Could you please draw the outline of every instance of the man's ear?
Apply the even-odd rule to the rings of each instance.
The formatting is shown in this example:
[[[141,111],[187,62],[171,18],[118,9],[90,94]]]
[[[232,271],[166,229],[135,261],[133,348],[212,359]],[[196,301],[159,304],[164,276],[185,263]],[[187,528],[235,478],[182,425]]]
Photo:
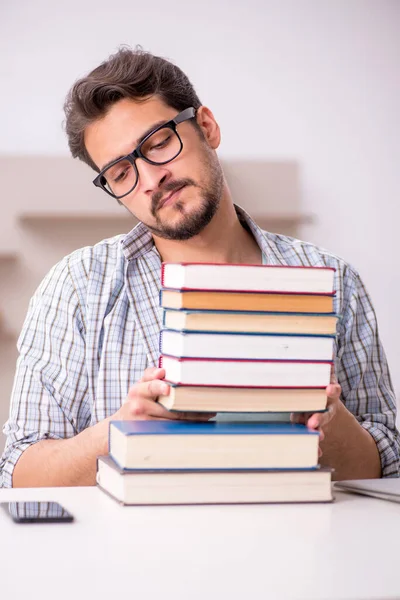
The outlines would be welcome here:
[[[210,109],[205,106],[201,106],[201,107],[197,109],[196,116],[197,123],[210,147],[215,150],[219,147],[221,139],[221,135],[219,126],[215,119],[213,114]]]

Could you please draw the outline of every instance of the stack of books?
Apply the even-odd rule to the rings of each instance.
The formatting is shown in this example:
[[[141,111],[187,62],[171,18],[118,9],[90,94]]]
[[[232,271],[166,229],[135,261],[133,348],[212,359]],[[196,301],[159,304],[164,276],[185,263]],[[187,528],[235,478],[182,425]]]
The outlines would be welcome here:
[[[337,318],[333,311],[333,291],[334,270],[329,268],[187,263],[164,263],[162,267],[162,289],[160,298],[163,309],[163,328],[160,334],[160,364],[166,371],[166,379],[171,385],[170,394],[158,399],[169,410],[205,412],[314,412],[326,409],[326,387],[329,383]],[[109,456],[98,458],[98,485],[124,504],[158,504],[235,503],[328,501],[332,499],[330,470],[318,468],[318,434],[299,424],[262,422],[220,422],[198,423],[175,421],[134,421],[110,423]]]
[[[100,487],[121,503],[130,505],[263,503],[272,502],[327,502],[331,500],[331,474],[329,470],[317,469],[319,436],[317,432],[309,431],[303,426],[286,423],[279,424],[254,422],[238,423],[163,421],[115,421],[110,423],[109,455],[97,459],[97,482]]]
[[[326,406],[326,387],[329,383],[337,318],[333,311],[333,288],[334,270],[329,268],[214,264],[187,264],[165,263],[162,268],[161,304],[163,308],[163,329],[160,337],[161,365],[166,371],[166,378],[171,384],[170,394],[158,400],[169,410],[223,412],[283,412],[324,410]]]

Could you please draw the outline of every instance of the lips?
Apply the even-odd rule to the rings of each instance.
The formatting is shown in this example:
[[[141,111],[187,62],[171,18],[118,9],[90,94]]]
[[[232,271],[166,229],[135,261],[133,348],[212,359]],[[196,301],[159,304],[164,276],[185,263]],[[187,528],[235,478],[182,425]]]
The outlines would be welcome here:
[[[167,196],[162,199],[159,204],[158,209],[159,210],[176,194],[180,191],[186,186],[184,185],[182,185],[182,186],[173,191]]]

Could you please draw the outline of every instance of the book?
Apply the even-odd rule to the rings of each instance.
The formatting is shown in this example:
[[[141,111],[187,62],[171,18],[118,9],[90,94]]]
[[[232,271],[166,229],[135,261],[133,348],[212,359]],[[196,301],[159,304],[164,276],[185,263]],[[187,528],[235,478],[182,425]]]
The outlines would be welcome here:
[[[167,329],[171,329],[187,331],[213,331],[275,333],[307,334],[324,335],[335,335],[338,317],[334,315],[317,314],[264,312],[241,312],[225,311],[168,309],[163,311],[163,326]]]
[[[396,477],[394,478],[368,479],[360,480],[350,480],[335,482],[334,487],[339,491],[364,495],[380,499],[396,502],[400,502],[400,479]]]
[[[168,395],[158,396],[158,402],[169,410],[177,411],[214,412],[280,412],[294,412],[298,411],[311,412],[320,412],[326,409],[327,401],[326,388],[310,388],[306,389],[284,388],[247,388],[223,387],[186,386],[170,384],[170,390]]]
[[[332,502],[331,481],[331,473],[329,469],[318,469],[310,471],[267,471],[263,470],[245,471],[241,470],[227,471],[135,471],[125,471],[119,468],[110,456],[102,456],[97,458],[97,485],[112,497],[124,505],[226,504],[309,502]]]
[[[159,366],[166,371],[165,379],[172,383],[184,385],[228,386],[247,387],[291,387],[298,388],[325,387],[329,386],[332,361],[319,362],[305,361],[299,361],[216,359],[179,358],[161,355],[159,361]]]
[[[160,291],[160,304],[163,308],[176,309],[204,310],[240,311],[300,313],[315,313],[334,314],[334,294],[295,294],[291,293],[279,294],[264,292],[258,292],[254,293],[248,292],[206,291],[207,290],[196,291],[174,290],[165,288]]]
[[[317,468],[318,460],[318,450],[319,434],[303,425],[290,423],[230,422],[192,422],[151,420],[149,421],[111,421],[109,427],[109,454],[120,468],[129,469],[277,469]]]
[[[316,293],[331,293],[333,289],[335,269],[326,267],[316,267],[269,265],[237,264],[207,263],[185,263],[162,263],[161,280],[162,287],[179,289],[249,291],[262,291]]]
[[[260,333],[208,332],[185,332],[174,330],[161,330],[160,335],[160,350],[161,354],[178,357],[191,357],[212,359],[217,358],[245,359],[304,360],[332,360],[335,337],[329,336],[297,335]]]

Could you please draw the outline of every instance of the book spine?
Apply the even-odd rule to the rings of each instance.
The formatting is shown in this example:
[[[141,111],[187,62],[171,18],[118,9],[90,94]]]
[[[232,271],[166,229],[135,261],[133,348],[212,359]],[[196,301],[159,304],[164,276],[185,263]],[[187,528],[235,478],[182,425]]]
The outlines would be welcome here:
[[[223,336],[237,336],[244,337],[242,336],[261,337],[274,337],[319,338],[336,338],[336,334],[321,334],[299,333],[282,333],[278,332],[274,333],[266,332],[233,331],[205,330],[198,330],[176,329],[169,327],[164,330],[178,333],[184,336],[198,335]]]
[[[172,382],[167,379],[163,380],[170,385],[176,387],[193,387],[225,389],[230,388],[245,390],[248,389],[252,390],[255,389],[271,390],[269,389],[278,390],[326,390],[326,387],[316,386],[289,386],[285,385],[279,386],[261,386],[239,385],[231,386],[224,384],[215,384],[203,383],[205,384],[198,383],[192,384],[188,383],[176,382]]]
[[[239,289],[213,288],[192,288],[186,287],[176,288],[163,286],[163,290],[183,293],[188,292],[210,293],[241,294],[273,295],[286,296],[303,296],[322,297],[330,297],[334,298],[336,295],[336,290],[329,292],[292,291],[266,290]],[[261,312],[272,312],[270,311],[258,311]],[[242,313],[247,311],[238,311]],[[332,315],[336,313],[328,313]],[[310,314],[309,312],[304,314]]]
[[[162,263],[161,266],[161,286],[164,286],[165,270],[165,263]]]
[[[197,266],[195,265],[207,266],[224,267],[229,266],[246,268],[247,267],[254,267],[274,269],[274,268],[289,269],[303,269],[314,270],[316,269],[328,271],[329,270],[336,271],[336,267],[330,267],[319,265],[307,266],[309,265],[266,265],[247,263],[248,264],[238,263],[224,263],[202,262],[173,262],[169,263],[162,263],[162,267],[165,264],[172,264],[186,266]]]
[[[309,390],[316,390],[325,391],[327,387],[321,386],[255,386],[243,385],[233,386],[225,384],[200,384],[198,383],[194,384],[186,383],[184,384],[180,383],[172,382],[167,379],[163,380],[172,387],[181,388],[190,387],[188,388],[197,387],[213,389],[215,388],[230,389],[235,389],[239,388],[245,390],[247,389],[252,390],[258,389],[263,390],[302,390],[300,391]]]
[[[254,359],[232,358],[216,358],[194,357],[178,357],[165,354],[171,359],[180,362],[191,361],[216,362],[239,363],[237,362],[254,363],[285,363],[289,364],[292,363],[315,364],[333,364],[333,360],[318,360],[296,359]]]
[[[287,316],[291,317],[302,316],[313,318],[324,318],[328,317],[330,318],[334,317],[338,320],[342,318],[342,314],[331,312],[332,313],[293,312],[261,311],[232,310],[226,309],[192,309],[168,307],[169,308],[164,309],[163,315],[167,311],[191,313],[214,314],[220,315],[229,314],[229,315],[236,314],[239,316],[245,315],[258,316],[258,315],[271,316]],[[160,300],[161,298],[161,290],[160,292]]]

